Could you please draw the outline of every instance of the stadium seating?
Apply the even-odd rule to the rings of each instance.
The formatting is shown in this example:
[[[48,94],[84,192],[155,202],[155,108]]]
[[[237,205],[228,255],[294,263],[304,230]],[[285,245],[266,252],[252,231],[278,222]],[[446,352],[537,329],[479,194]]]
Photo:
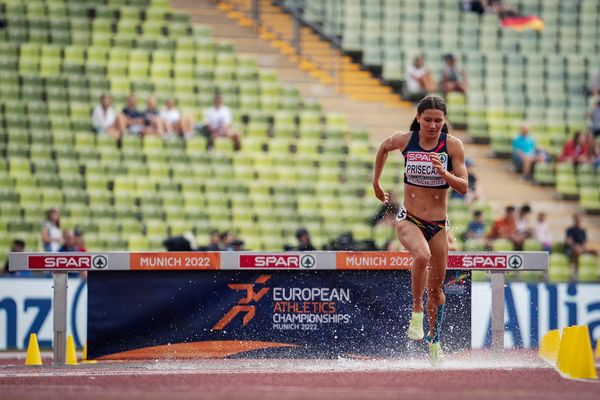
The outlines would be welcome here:
[[[284,243],[295,243],[294,232],[299,225],[308,225],[316,245],[321,246],[348,229],[362,239],[374,237],[368,221],[379,206],[370,193],[371,150],[367,133],[351,130],[342,115],[323,113],[316,102],[301,98],[295,88],[281,85],[273,71],[258,68],[254,60],[237,55],[229,43],[213,40],[208,27],[190,24],[188,16],[173,11],[165,1],[41,1],[23,2],[0,0],[0,18],[5,22],[0,29],[0,77],[0,148],[5,161],[0,164],[0,215],[1,245],[6,248],[13,237],[25,238],[29,250],[40,250],[39,231],[46,207],[57,206],[62,210],[62,228],[84,228],[89,250],[143,250],[160,248],[165,237],[193,231],[202,243],[211,228],[236,230],[251,249],[280,249]],[[149,95],[156,95],[160,103],[170,96],[176,97],[180,109],[202,121],[203,109],[211,104],[214,91],[222,92],[226,103],[233,109],[237,126],[243,133],[243,151],[234,154],[230,141],[217,140],[214,151],[206,152],[206,139],[198,136],[186,142],[126,136],[120,144],[108,137],[93,134],[90,114],[102,93],[110,93],[116,108],[120,110],[130,92],[135,92],[142,103]],[[401,165],[401,160],[393,163],[383,180],[390,185],[399,185],[393,174]]]

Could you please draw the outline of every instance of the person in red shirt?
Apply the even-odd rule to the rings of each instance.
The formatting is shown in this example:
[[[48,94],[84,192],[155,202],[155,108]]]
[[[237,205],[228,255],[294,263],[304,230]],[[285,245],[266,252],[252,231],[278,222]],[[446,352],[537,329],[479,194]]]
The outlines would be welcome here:
[[[490,231],[487,236],[488,242],[488,247],[491,247],[491,243],[496,239],[507,239],[514,243],[518,241],[519,236],[517,229],[517,223],[515,215],[515,206],[507,206],[505,210],[505,214],[499,218],[495,220]]]

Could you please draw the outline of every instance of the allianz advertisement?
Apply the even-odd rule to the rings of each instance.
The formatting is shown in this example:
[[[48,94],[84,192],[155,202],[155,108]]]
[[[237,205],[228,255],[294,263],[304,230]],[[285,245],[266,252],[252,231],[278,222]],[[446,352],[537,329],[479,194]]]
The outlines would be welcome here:
[[[511,283],[505,289],[505,347],[537,347],[540,339],[548,330],[575,324],[588,324],[594,344],[600,337],[600,284],[537,284]],[[42,347],[50,348],[52,341],[52,280],[44,278],[10,278],[0,278],[0,350],[26,349],[29,333],[37,333],[39,342]],[[490,345],[491,339],[490,329],[491,323],[491,292],[489,284],[476,282],[472,284],[472,347],[479,348]],[[68,333],[73,335],[77,346],[81,348],[87,337],[87,283],[80,279],[69,279],[68,306]],[[290,329],[297,322],[285,320],[283,317],[271,322],[283,330]],[[275,310],[275,314],[285,315],[284,310]],[[283,297],[290,294],[281,292],[275,295]],[[345,316],[341,315],[338,323],[343,324]],[[340,291],[339,296],[347,295]]]

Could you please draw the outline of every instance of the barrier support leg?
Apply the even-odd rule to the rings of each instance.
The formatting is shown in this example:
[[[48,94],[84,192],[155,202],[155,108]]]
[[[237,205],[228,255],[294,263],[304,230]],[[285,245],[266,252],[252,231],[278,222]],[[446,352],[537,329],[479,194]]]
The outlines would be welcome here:
[[[505,280],[504,271],[491,271],[492,303],[492,350],[496,352],[501,352],[504,348],[504,327],[505,323],[504,318],[504,290]]]
[[[54,347],[53,351],[54,365],[65,365],[66,359],[66,344],[67,322],[67,290],[68,286],[67,281],[68,272],[55,272],[53,275],[53,319],[54,339],[53,343]]]

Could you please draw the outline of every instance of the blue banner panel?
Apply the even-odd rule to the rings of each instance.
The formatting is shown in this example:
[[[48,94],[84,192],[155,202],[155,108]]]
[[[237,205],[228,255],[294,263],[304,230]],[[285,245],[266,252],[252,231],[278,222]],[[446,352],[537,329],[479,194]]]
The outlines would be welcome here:
[[[88,284],[88,357],[95,358],[113,355],[118,358],[241,357],[335,357],[339,355],[382,356],[405,355],[408,343],[406,332],[411,310],[410,275],[409,271],[235,271],[141,272],[109,272],[101,274],[90,274]],[[452,351],[471,348],[471,288],[470,273],[466,271],[448,271],[445,285],[446,303],[442,337],[443,345]]]

